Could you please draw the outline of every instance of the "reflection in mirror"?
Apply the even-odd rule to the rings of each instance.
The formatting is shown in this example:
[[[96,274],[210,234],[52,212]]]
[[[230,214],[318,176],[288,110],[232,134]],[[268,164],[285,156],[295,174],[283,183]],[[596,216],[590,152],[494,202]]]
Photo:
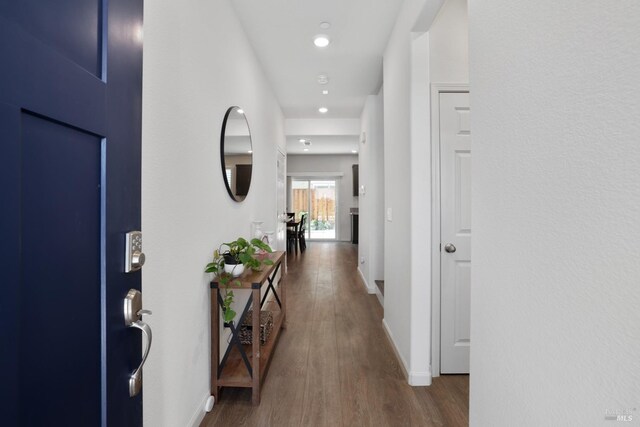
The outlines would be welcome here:
[[[228,109],[225,115],[222,127],[221,140],[221,155],[222,171],[227,190],[232,199],[239,202],[244,200],[248,193],[251,182],[252,168],[252,144],[250,130],[244,112],[241,108],[235,106]]]

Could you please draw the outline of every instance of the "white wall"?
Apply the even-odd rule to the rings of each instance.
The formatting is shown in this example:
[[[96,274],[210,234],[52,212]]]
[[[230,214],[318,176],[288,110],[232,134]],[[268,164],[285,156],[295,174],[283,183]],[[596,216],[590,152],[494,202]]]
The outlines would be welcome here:
[[[359,143],[359,184],[365,187],[365,194],[360,194],[359,199],[359,234],[358,257],[360,261],[359,269],[369,293],[376,293],[375,280],[382,280],[384,276],[384,151],[383,101],[382,88],[378,94],[368,96],[361,117],[361,131],[366,133],[366,143]]]
[[[469,46],[467,0],[446,0],[429,30],[429,72],[431,82],[443,83],[469,83]]]
[[[412,240],[411,211],[411,67],[412,27],[424,4],[425,0],[407,0],[403,4],[384,54],[383,66],[384,92],[384,173],[385,211],[391,210],[393,220],[385,222],[384,251],[385,295],[383,324],[393,343],[409,376],[409,383],[427,383],[431,380],[425,377],[418,380],[412,377],[416,371],[412,370],[411,343],[412,313],[416,310],[411,305],[413,289],[411,269],[412,264],[410,247]]]
[[[640,151],[637,144],[640,131],[640,86],[637,79],[640,66],[640,3],[634,0],[603,2],[552,1],[520,2],[497,0],[490,3],[470,0],[470,33],[473,154],[472,328],[470,424],[475,426],[606,425],[605,412],[632,409],[633,422],[621,424],[637,425],[640,418]]]
[[[144,424],[150,426],[188,426],[198,422],[204,400],[209,393],[210,364],[209,277],[203,270],[215,247],[225,240],[249,235],[251,220],[265,220],[264,229],[276,229],[276,144],[284,147],[283,117],[279,106],[228,1],[203,2],[192,0],[177,2],[160,0],[145,4],[145,32],[143,102],[143,204],[142,225],[147,262],[143,270],[143,290],[145,307],[155,312],[148,319],[154,334],[153,347],[145,368]],[[244,109],[252,131],[254,164],[251,190],[243,203],[235,203],[227,195],[220,170],[219,141],[222,118],[230,105],[239,105]]]
[[[323,174],[333,172],[339,172],[343,174],[342,178],[338,178],[336,183],[338,194],[337,222],[338,220],[337,240],[349,241],[351,237],[351,219],[349,213],[351,207],[358,207],[358,197],[353,197],[352,186],[352,164],[358,164],[358,155],[287,155],[287,173],[293,173],[297,174],[304,173],[312,177],[314,173],[318,173]],[[287,194],[290,194],[290,180],[288,180],[288,190]],[[291,206],[292,200],[288,197],[289,209]]]
[[[466,0],[430,1],[409,0],[403,5],[384,55],[384,111],[385,201],[386,209],[392,209],[392,221],[387,221],[385,229],[385,317],[383,322],[404,364],[411,385],[428,385],[431,381],[431,244],[431,210],[430,83],[459,83],[468,78],[468,61]],[[404,247],[410,247],[410,251],[398,251]]]
[[[411,299],[410,358],[411,364],[410,383],[414,385],[427,385],[431,383],[430,350],[432,324],[431,313],[431,244],[431,175],[430,128],[429,57],[429,34],[413,34],[411,45],[410,77],[411,81],[410,108],[410,125],[411,139],[410,143],[411,173],[410,195],[411,199],[410,211],[411,215]]]

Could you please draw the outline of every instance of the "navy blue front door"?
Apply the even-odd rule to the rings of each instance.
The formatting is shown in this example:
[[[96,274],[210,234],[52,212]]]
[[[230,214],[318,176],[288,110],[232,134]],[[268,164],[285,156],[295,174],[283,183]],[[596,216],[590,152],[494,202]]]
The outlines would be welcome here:
[[[140,426],[142,422],[142,396],[128,397],[128,376],[141,360],[141,332],[124,326],[123,299],[130,288],[140,289],[140,272],[124,274],[124,233],[140,229],[140,203],[142,43],[142,0],[0,0],[0,370],[0,417],[2,426]]]

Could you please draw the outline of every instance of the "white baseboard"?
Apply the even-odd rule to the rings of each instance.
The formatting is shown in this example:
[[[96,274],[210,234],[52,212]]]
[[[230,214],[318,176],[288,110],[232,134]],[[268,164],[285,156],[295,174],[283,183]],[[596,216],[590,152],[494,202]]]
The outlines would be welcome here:
[[[384,309],[384,297],[381,292],[377,285],[375,287],[375,293],[379,302]]]
[[[432,383],[432,377],[430,372],[415,372],[411,371],[409,375],[408,381],[409,385],[414,386],[430,386]]]
[[[371,287],[368,283],[363,274],[359,266],[358,265],[357,270],[362,281],[365,287],[365,288],[369,294],[374,294],[375,292],[375,288]]]
[[[429,386],[432,382],[432,377],[430,372],[412,372],[409,368],[405,360],[402,356],[394,339],[391,331],[384,318],[382,322],[383,326],[383,329],[399,362],[404,375],[407,380],[409,385],[414,386]]]
[[[189,427],[199,427],[206,415],[205,406],[207,401],[210,396],[208,390],[206,394],[198,406],[196,410],[192,416],[188,424]]]
[[[402,356],[397,346],[392,333],[388,326],[388,324],[384,318],[382,321],[384,331],[399,362],[405,378],[408,379],[409,375],[408,374],[408,367],[406,362]]]

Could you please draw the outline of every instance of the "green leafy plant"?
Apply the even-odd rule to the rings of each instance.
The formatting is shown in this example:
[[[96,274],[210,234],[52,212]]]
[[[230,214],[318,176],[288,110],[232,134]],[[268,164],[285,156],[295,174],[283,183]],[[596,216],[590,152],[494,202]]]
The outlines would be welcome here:
[[[230,285],[240,286],[240,280],[227,273],[224,268],[226,264],[233,265],[241,264],[254,271],[259,271],[263,265],[272,265],[274,261],[263,256],[264,253],[271,253],[272,249],[265,243],[260,240],[255,238],[250,241],[241,237],[231,242],[223,243],[219,248],[214,251],[212,262],[208,263],[205,268],[205,272],[214,273],[216,276],[219,284],[223,286],[223,318],[225,323],[230,323],[234,320],[237,313],[231,307],[235,297],[233,290],[230,289]]]
[[[334,229],[334,224],[327,220],[327,221],[313,219],[310,223],[311,230],[330,230]]]

